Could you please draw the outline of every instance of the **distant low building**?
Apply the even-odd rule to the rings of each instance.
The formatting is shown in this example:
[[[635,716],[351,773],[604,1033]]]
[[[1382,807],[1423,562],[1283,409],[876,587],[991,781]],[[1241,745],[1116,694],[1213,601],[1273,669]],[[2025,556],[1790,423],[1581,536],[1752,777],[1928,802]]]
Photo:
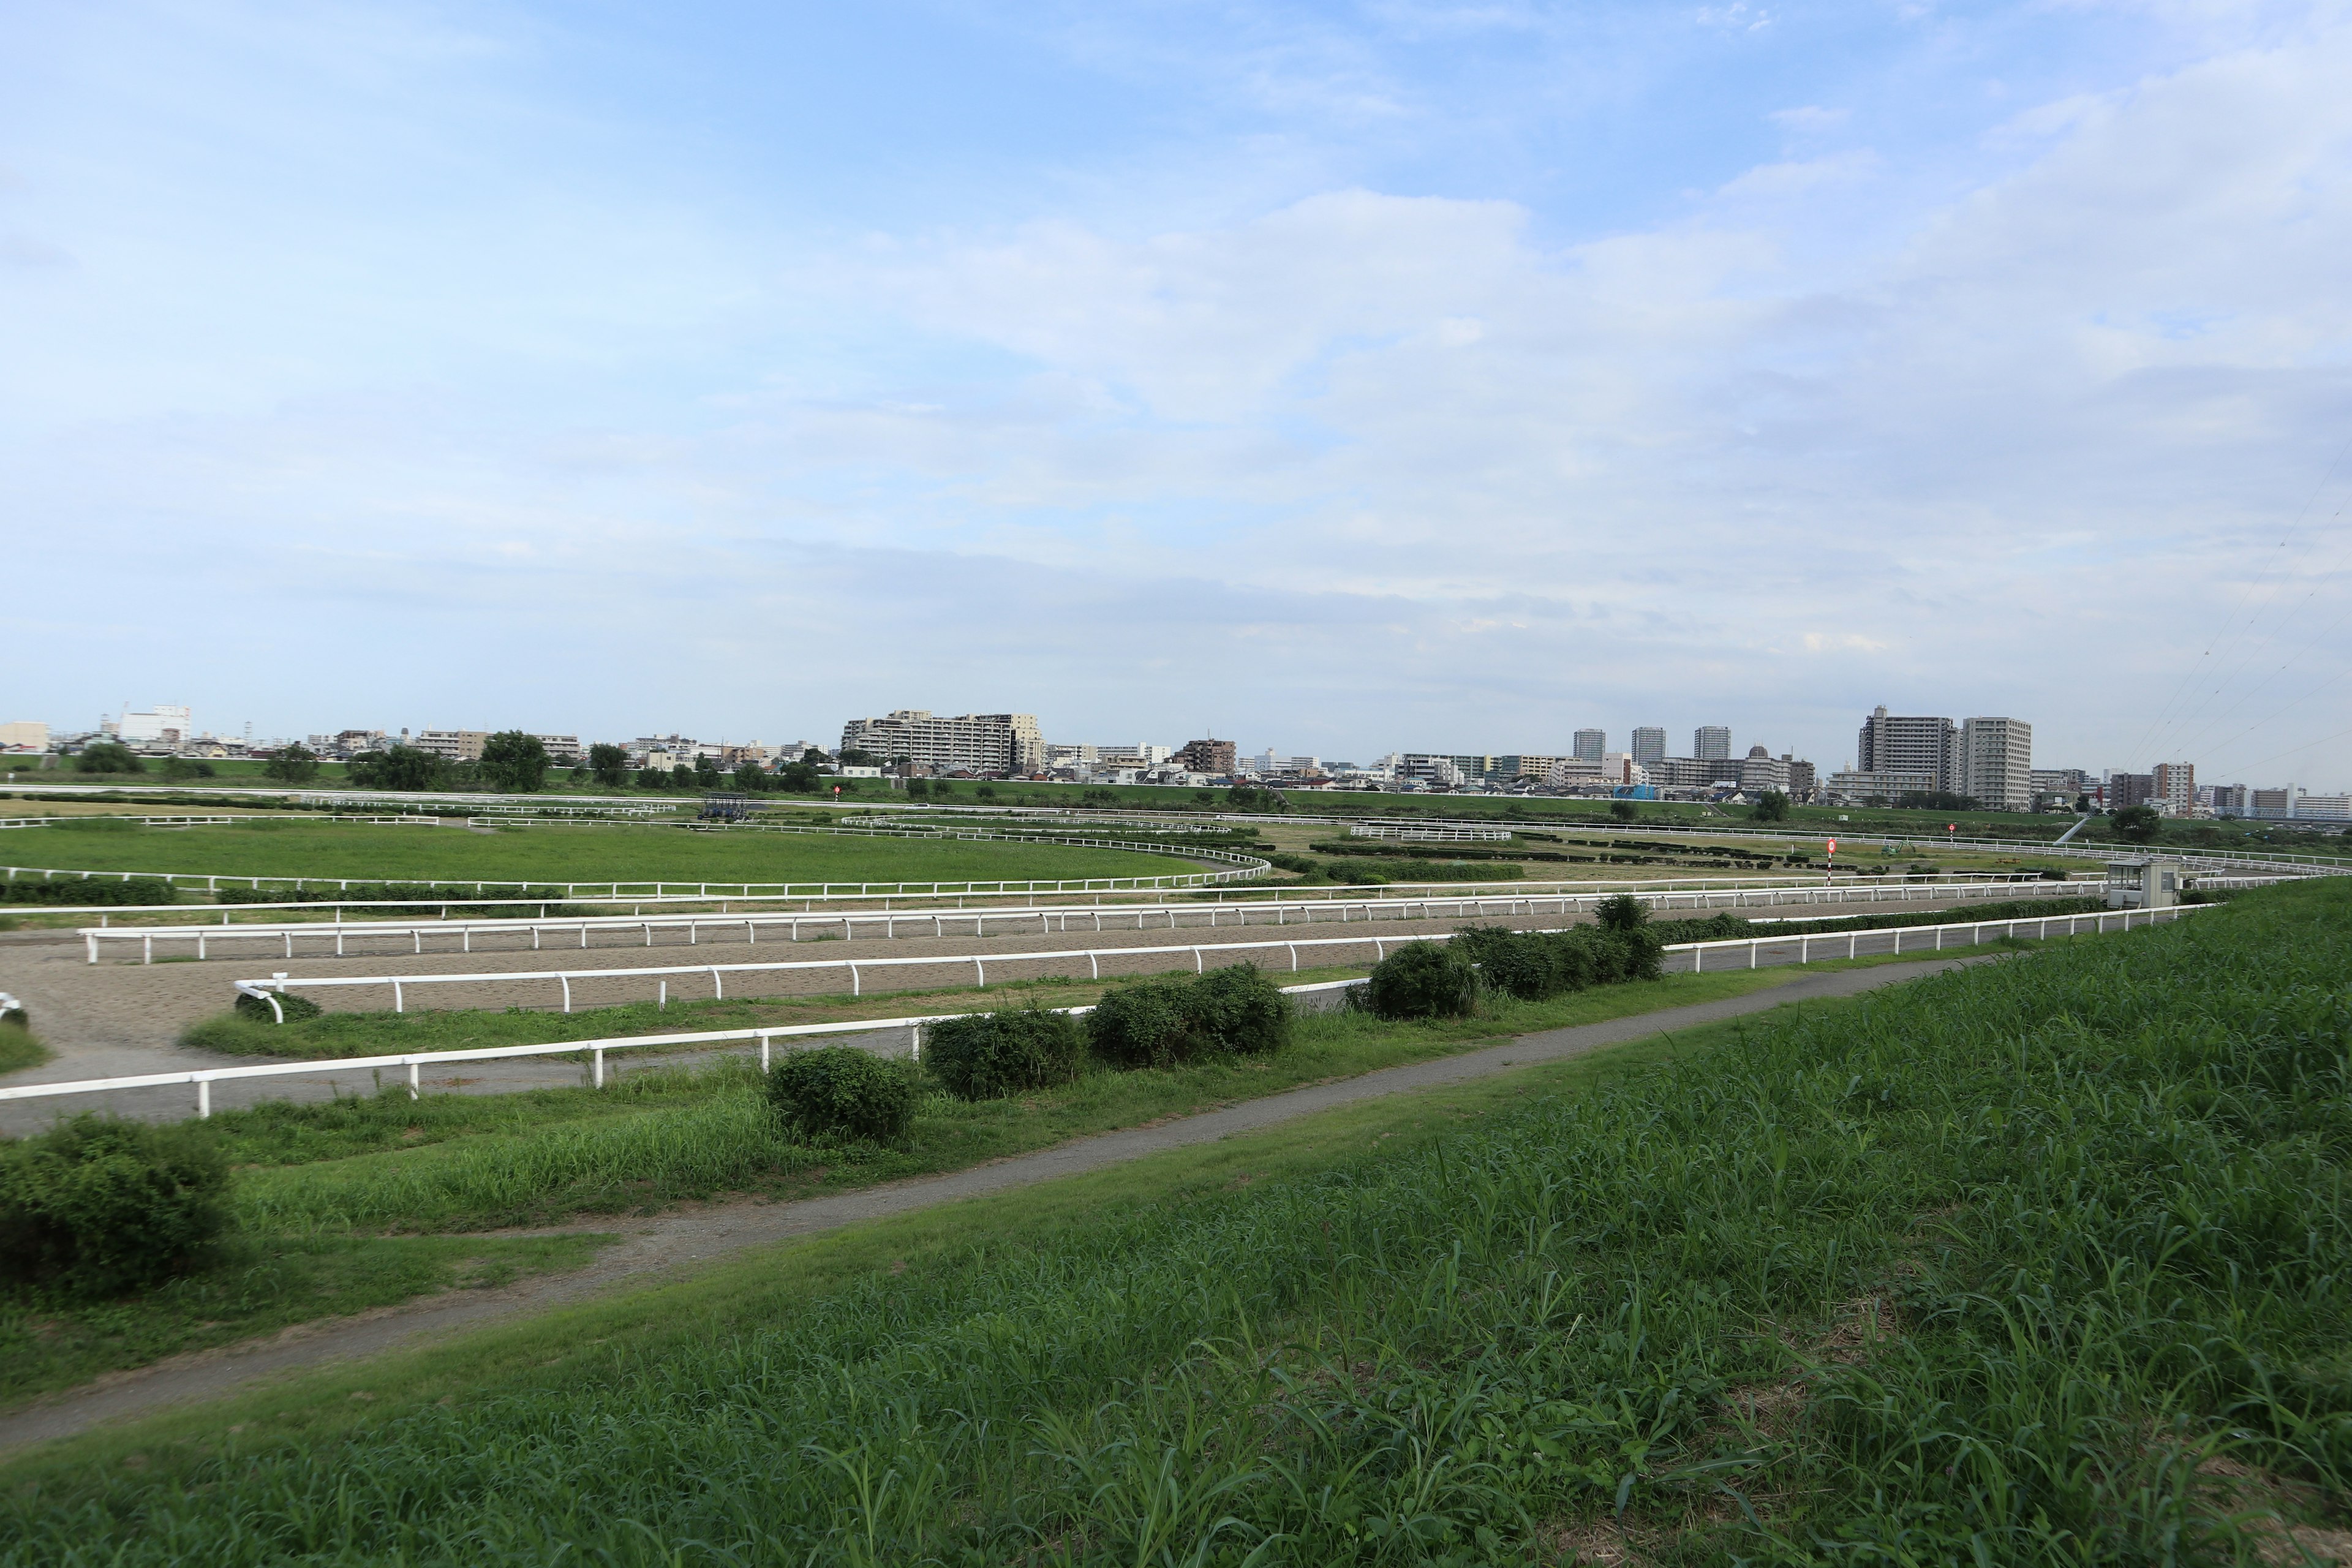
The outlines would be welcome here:
[[[43,721],[16,721],[0,724],[0,752],[42,752],[48,749],[50,742],[50,727]]]
[[[425,730],[418,732],[413,742],[415,748],[444,761],[457,763],[479,761],[490,733],[486,731]]]

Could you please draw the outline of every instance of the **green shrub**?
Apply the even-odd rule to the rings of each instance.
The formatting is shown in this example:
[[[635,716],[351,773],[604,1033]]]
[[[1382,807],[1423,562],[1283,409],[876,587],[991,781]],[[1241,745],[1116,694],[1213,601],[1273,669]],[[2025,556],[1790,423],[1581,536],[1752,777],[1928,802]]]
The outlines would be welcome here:
[[[1195,979],[1190,988],[1190,1026],[1203,1051],[1221,1051],[1242,1055],[1271,1055],[1289,1043],[1293,1014],[1289,999],[1271,977],[1246,963],[1210,971]]]
[[[1622,893],[1601,902],[1595,909],[1596,919],[1602,928],[1612,931],[1633,930],[1646,925],[1651,919],[1649,909],[1643,901],[1631,893]]]
[[[975,1101],[1076,1079],[1084,1063],[1086,1045],[1076,1022],[1068,1015],[1034,1006],[947,1019],[933,1027],[926,1049],[927,1067],[956,1097]]]
[[[1664,941],[1648,926],[1615,931],[1587,925],[1560,932],[1514,932],[1498,927],[1465,928],[1458,931],[1451,948],[1475,969],[1478,983],[1488,990],[1530,1002],[1601,984],[1657,977],[1662,972]]]
[[[1190,1057],[1192,1045],[1187,1037],[1185,1001],[1190,984],[1179,978],[1135,982],[1106,993],[1087,1018],[1088,1044],[1096,1056],[1120,1068],[1167,1068]]]
[[[886,1142],[902,1139],[911,1123],[919,1096],[915,1079],[907,1063],[887,1060],[858,1047],[843,1046],[793,1052],[776,1063],[768,1075],[766,1089],[771,1102],[791,1133],[810,1140],[848,1139]]]
[[[218,1148],[193,1125],[161,1127],[89,1111],[45,1134],[17,1142],[0,1151],[0,1279],[16,1286],[47,1285],[77,1296],[110,1296],[155,1282],[195,1264],[225,1228],[228,1164]]]
[[[1455,952],[1451,944],[1419,941],[1405,944],[1383,959],[1371,972],[1367,991],[1369,1004],[1377,1016],[1391,1019],[1467,1016],[1473,1010],[1477,974],[1467,953]]]
[[[284,1022],[297,1022],[319,1017],[323,1011],[320,1005],[310,999],[289,993],[278,993],[276,998],[278,1006],[274,1010],[269,1001],[252,994],[241,993],[236,996],[234,1005],[236,1013],[261,1022],[274,1024],[279,1021],[278,1013],[282,1010]]]
[[[1272,979],[1245,963],[1192,977],[1155,979],[1118,987],[1103,997],[1088,1018],[1088,1039],[1096,1056],[1123,1068],[1167,1068],[1209,1054],[1263,1055],[1278,1050],[1288,1042],[1291,1019],[1290,1003]]]

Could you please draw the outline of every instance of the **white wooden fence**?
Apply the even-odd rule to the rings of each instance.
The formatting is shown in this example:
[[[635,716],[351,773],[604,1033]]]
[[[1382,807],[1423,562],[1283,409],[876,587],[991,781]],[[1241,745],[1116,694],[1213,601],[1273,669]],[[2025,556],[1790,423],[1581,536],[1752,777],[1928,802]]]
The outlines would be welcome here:
[[[593,934],[637,935],[651,948],[656,932],[684,932],[692,946],[704,930],[740,931],[745,943],[756,944],[763,931],[797,942],[810,927],[841,936],[896,939],[903,930],[934,937],[988,934],[989,926],[1033,926],[1041,935],[1068,931],[1076,921],[1103,931],[1106,917],[1140,931],[1156,924],[1248,925],[1270,913],[1276,925],[1379,919],[1502,918],[1586,912],[1612,894],[1589,890],[1575,892],[1370,898],[1042,907],[968,910],[706,913],[344,922],[80,928],[89,963],[100,963],[101,945],[137,945],[142,963],[153,963],[158,943],[178,943],[203,960],[213,944],[257,941],[279,946],[290,960],[298,937],[345,957],[352,941],[407,938],[418,955],[426,936],[456,937],[466,953],[476,937],[528,936],[533,952],[549,937],[574,937],[584,951]],[[1890,891],[1929,901],[2081,896],[2091,884],[2036,882],[2022,884],[1966,882],[1930,887],[1785,887],[1718,895],[1728,908],[1883,902]],[[1645,896],[1652,908],[1667,908],[1669,893]]]
[[[919,1057],[921,1027],[961,1014],[950,1014],[673,1034],[620,1037],[542,1044],[268,1064],[0,1088],[0,1101],[184,1085],[195,1087],[197,1116],[210,1116],[212,1084],[217,1081],[357,1070],[405,1069],[412,1098],[421,1093],[421,1069],[424,1066],[582,1053],[591,1058],[592,1082],[600,1089],[605,1080],[604,1055],[611,1051],[755,1041],[765,1070],[775,1040],[909,1029],[911,1052]],[[1913,938],[1932,937],[1932,951],[1944,951],[1947,932],[1970,931],[1963,946],[1981,943],[1990,932],[2011,937],[2030,927],[2036,937],[2081,931],[2116,930],[2176,919],[2203,905],[2155,910],[2124,910],[1805,936],[1796,934],[1671,946],[1666,955],[1690,954],[1690,971],[1704,972],[1706,953],[1743,949],[1750,968],[1760,966],[1767,952],[1780,952],[1774,963],[1807,963],[1811,944],[1846,942],[1845,958],[1861,956],[1864,941],[1893,939],[1892,952],[1902,953]],[[1119,949],[1113,952],[1202,952],[1303,944],[1256,943],[1187,949]],[[1366,984],[1361,979],[1285,988],[1287,994],[1339,990]],[[1043,959],[1057,954],[997,954],[1000,960]],[[1387,941],[1446,940],[1441,937],[1369,939],[1383,950]],[[1092,1009],[1083,1005],[1061,1010],[1077,1016]],[[267,993],[241,982],[240,992]],[[272,982],[304,984],[276,975]],[[920,962],[884,960],[866,963]]]

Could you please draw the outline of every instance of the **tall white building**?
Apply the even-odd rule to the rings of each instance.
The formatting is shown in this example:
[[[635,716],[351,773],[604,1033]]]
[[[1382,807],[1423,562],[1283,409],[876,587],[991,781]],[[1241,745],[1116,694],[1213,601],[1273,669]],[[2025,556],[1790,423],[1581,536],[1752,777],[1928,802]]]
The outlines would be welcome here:
[[[159,705],[151,710],[125,710],[116,726],[117,738],[128,745],[157,745],[176,748],[194,737],[190,707],[183,705]]]
[[[1663,727],[1654,726],[1635,727],[1632,732],[1631,752],[1635,763],[1644,766],[1662,761],[1665,756],[1666,732]]]
[[[1698,760],[1725,760],[1730,757],[1731,733],[1727,726],[1702,726],[1695,729],[1693,757]]]
[[[1962,720],[1958,737],[1958,793],[1974,798],[1990,810],[2027,811],[2032,808],[2033,784],[2031,754],[2032,726],[2026,721],[2002,717],[1977,717]]]

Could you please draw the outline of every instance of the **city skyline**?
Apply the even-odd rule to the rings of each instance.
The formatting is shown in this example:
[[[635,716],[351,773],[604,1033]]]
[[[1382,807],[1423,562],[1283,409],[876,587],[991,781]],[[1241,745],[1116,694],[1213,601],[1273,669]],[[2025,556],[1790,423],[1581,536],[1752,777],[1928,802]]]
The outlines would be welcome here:
[[[0,669],[0,706],[63,720],[169,680],[202,709],[278,731],[394,715],[470,725],[487,704],[549,727],[808,728],[919,700],[944,712],[1030,704],[1062,734],[1229,733],[1341,756],[1406,742],[1456,748],[1708,721],[1835,766],[1857,711],[2025,714],[2073,760],[2140,769],[2185,755],[2228,777],[2349,776],[2352,333],[2339,305],[2352,218],[2352,15],[2309,0],[2252,7],[1634,5],[1087,7],[897,3],[830,11],[724,4],[660,14],[520,1],[457,12],[402,0],[315,11],[35,0],[11,9],[0,87],[0,487],[23,636]]]

